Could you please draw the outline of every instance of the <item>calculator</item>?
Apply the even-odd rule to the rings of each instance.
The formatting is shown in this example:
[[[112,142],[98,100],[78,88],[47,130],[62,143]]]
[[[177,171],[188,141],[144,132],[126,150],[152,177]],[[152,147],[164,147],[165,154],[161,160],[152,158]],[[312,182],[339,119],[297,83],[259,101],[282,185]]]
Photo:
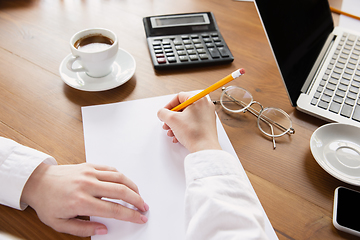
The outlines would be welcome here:
[[[188,13],[145,17],[143,20],[148,46],[153,64],[155,69],[163,69],[187,67],[208,65],[230,63],[235,60],[220,32],[216,23],[213,13],[209,12],[198,12],[196,13]]]

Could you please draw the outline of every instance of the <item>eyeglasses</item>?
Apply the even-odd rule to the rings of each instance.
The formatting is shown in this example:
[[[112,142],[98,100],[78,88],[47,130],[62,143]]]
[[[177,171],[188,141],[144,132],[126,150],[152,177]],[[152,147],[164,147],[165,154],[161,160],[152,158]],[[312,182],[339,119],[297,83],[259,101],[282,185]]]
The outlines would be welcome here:
[[[224,109],[232,113],[249,112],[253,115],[257,117],[257,125],[261,132],[268,136],[272,138],[273,146],[274,150],[276,147],[275,138],[280,137],[286,134],[290,135],[295,133],[295,131],[292,127],[292,121],[287,113],[281,109],[277,108],[269,107],[264,107],[258,102],[254,101],[252,95],[246,90],[240,87],[234,86],[230,86],[222,89],[222,93],[220,101],[213,101],[214,104],[220,103]],[[259,112],[251,106],[254,104],[258,104],[261,108]]]

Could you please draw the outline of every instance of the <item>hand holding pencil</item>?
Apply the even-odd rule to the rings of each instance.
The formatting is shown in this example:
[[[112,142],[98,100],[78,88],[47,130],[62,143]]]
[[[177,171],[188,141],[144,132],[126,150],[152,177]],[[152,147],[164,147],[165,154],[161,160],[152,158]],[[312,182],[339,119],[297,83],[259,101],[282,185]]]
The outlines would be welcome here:
[[[158,116],[161,121],[164,122],[163,129],[167,131],[167,135],[172,138],[174,143],[179,142],[191,152],[195,152],[203,150],[216,149],[222,149],[218,141],[216,122],[215,107],[213,103],[202,96],[206,96],[210,92],[220,87],[234,79],[240,76],[246,72],[242,69],[239,69],[226,77],[193,97],[191,93],[180,93],[174,98],[163,108],[158,111]],[[180,109],[175,112],[173,109]]]
[[[167,132],[167,136],[171,137],[173,143],[179,142],[191,152],[195,152],[208,149],[221,149],[218,139],[216,126],[215,105],[206,98],[202,98],[184,109],[183,111],[179,112],[171,111],[170,109],[189,99],[193,94],[186,92],[181,92],[174,97],[166,106],[158,111],[158,117],[163,123],[164,121],[163,128]]]

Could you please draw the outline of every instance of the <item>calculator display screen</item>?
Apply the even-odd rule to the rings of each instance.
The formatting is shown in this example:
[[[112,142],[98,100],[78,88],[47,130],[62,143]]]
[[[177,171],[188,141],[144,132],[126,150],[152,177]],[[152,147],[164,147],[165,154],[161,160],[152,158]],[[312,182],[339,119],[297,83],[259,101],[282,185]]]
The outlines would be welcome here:
[[[202,25],[206,24],[210,24],[210,21],[207,15],[208,14],[189,14],[185,15],[177,15],[158,17],[154,17],[150,18],[151,24],[153,28],[162,28],[166,27],[183,26]]]

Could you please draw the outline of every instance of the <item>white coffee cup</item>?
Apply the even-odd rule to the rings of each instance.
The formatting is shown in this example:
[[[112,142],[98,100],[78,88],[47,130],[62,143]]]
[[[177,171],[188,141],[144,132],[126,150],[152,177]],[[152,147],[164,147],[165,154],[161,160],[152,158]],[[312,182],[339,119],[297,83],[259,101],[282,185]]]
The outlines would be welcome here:
[[[103,77],[109,74],[112,70],[112,65],[116,58],[118,51],[118,40],[116,34],[109,30],[101,28],[92,28],[83,30],[73,35],[70,40],[70,45],[71,51],[73,56],[69,58],[67,63],[67,67],[70,71],[77,72],[84,72],[91,77],[98,78]],[[74,68],[74,63],[76,62],[81,66],[77,68]]]

